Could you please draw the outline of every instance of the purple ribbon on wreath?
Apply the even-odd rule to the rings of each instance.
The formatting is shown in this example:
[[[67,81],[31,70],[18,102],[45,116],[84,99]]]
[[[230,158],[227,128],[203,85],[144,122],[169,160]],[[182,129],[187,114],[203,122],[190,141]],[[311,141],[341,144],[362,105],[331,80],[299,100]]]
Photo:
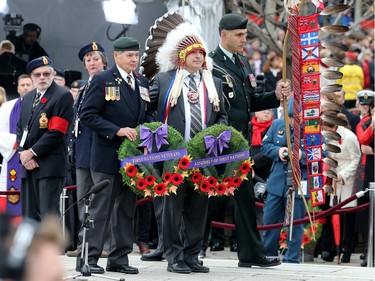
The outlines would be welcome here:
[[[147,147],[148,152],[151,153],[153,148],[154,141],[158,152],[163,144],[169,145],[168,140],[164,139],[168,137],[168,127],[165,123],[155,130],[151,130],[151,129],[145,126],[141,126],[140,129],[140,138],[143,142],[138,146],[143,147]]]
[[[211,136],[213,135],[204,136],[204,140],[205,146],[208,151],[208,154],[211,155],[213,154],[216,158],[218,155],[218,151],[222,154],[223,149],[229,147],[228,145],[231,139],[231,131],[229,130],[225,130],[227,131],[223,131],[218,137]]]

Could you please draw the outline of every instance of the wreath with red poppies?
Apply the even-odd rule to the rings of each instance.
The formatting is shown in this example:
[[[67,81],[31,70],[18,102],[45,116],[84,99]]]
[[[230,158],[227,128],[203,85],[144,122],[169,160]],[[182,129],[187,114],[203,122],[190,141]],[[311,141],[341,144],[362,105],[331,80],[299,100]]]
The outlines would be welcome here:
[[[198,168],[192,168],[189,180],[193,184],[196,191],[204,195],[211,196],[221,196],[225,195],[232,196],[235,190],[240,186],[243,181],[248,179],[247,176],[251,169],[251,162],[250,157],[246,157],[246,158],[217,165],[209,165]],[[219,124],[216,124],[196,134],[194,138],[188,143],[188,151],[194,161],[205,161],[205,159],[213,159],[213,157],[217,157],[233,155],[237,153],[245,152],[248,153],[249,149],[248,143],[241,133],[232,127]],[[227,133],[226,144],[223,145],[222,154],[219,151],[216,156],[209,153],[216,148],[207,148],[207,138],[211,138],[213,143],[222,136]]]
[[[154,163],[147,163],[137,162],[136,164],[131,163],[130,159],[139,156],[145,155],[145,149],[142,145],[145,141],[141,137],[140,131],[142,126],[156,132],[163,124],[159,122],[153,122],[151,123],[146,123],[137,127],[137,137],[136,141],[131,141],[126,138],[119,148],[118,157],[121,162],[120,172],[124,183],[132,189],[132,191],[141,196],[159,196],[168,195],[172,193],[176,193],[178,187],[182,184],[189,173],[188,170],[191,158],[187,155],[161,162],[162,172],[161,174]],[[167,127],[167,134],[164,139],[163,143],[167,149],[165,152],[179,151],[186,148],[186,144],[181,134],[171,126],[163,125]],[[146,155],[150,157],[157,154],[151,154]]]

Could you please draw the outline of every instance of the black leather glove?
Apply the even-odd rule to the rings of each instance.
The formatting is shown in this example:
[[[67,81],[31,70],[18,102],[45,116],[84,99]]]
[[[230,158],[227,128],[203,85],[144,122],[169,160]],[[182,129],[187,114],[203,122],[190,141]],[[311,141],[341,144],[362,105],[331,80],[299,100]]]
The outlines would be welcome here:
[[[255,88],[255,92],[256,94],[260,94],[265,92],[265,83],[266,81],[263,73],[261,73],[256,76],[256,82],[257,86]]]

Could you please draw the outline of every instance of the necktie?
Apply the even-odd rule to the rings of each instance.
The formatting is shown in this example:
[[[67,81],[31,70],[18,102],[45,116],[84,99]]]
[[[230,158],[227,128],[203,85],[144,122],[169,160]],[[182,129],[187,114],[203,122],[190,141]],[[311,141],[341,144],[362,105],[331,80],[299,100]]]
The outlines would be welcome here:
[[[232,57],[234,62],[237,67],[240,67],[241,66],[239,61],[238,56],[235,52]]]
[[[190,137],[193,138],[196,134],[197,133],[202,130],[201,119],[201,112],[199,100],[198,98],[198,102],[192,103],[191,101],[190,105],[191,117],[190,133]],[[196,83],[194,78],[194,74],[190,74],[189,77],[190,77],[189,84],[189,94],[190,92],[194,92],[198,95],[198,91]]]
[[[39,103],[41,98],[41,92],[37,92],[36,96],[33,103],[33,108],[34,110]]]
[[[132,78],[130,74],[127,76],[127,82],[129,86],[133,89],[133,87]]]

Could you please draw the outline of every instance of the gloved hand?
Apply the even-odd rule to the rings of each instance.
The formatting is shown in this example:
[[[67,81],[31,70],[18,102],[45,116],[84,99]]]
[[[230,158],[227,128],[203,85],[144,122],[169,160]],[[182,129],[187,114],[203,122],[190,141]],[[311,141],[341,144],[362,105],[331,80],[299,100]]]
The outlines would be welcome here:
[[[255,88],[255,93],[260,94],[265,92],[265,83],[266,81],[263,73],[261,73],[256,76],[256,82],[257,86]]]

